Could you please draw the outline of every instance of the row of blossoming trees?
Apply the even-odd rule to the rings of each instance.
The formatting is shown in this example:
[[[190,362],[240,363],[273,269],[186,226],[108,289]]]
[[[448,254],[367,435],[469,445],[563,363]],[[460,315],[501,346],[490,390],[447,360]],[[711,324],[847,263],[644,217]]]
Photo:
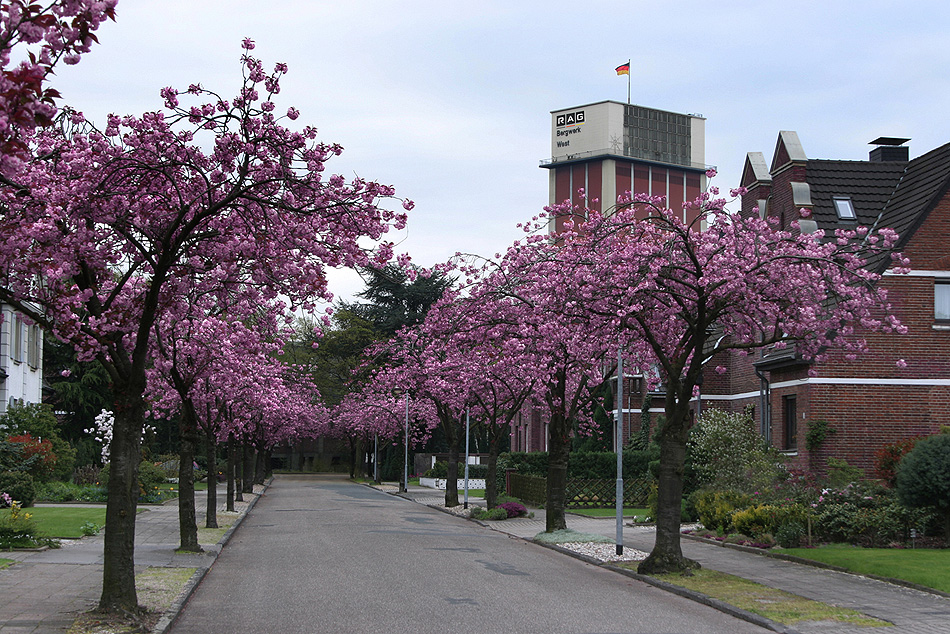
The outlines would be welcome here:
[[[357,400],[366,403],[401,388],[434,410],[418,420],[415,435],[423,436],[438,423],[451,446],[446,506],[459,504],[454,482],[463,411],[469,410],[498,434],[509,434],[512,417],[525,405],[540,410],[548,428],[549,470],[547,480],[546,531],[565,528],[565,490],[572,435],[584,432],[594,389],[616,372],[617,349],[655,385],[663,383],[665,416],[655,435],[661,451],[656,545],[641,572],[673,571],[690,565],[680,550],[679,525],[687,435],[692,422],[689,409],[704,365],[726,350],[750,351],[765,346],[795,344],[804,358],[819,358],[835,349],[852,356],[866,349],[859,330],[905,330],[890,312],[885,291],[876,285],[878,276],[865,267],[870,258],[891,257],[898,272],[909,263],[891,252],[898,237],[891,230],[801,234],[796,223],[787,231],[757,217],[743,218],[728,212],[715,187],[694,202],[701,210],[693,226],[684,225],[682,211],[665,209],[662,200],[643,197],[622,200],[606,215],[591,209],[552,208],[525,228],[528,235],[491,261],[460,258],[454,264],[463,280],[432,308],[421,325],[404,331],[372,354],[387,359]],[[393,416],[356,417],[364,428],[399,437]],[[565,214],[576,220],[555,236],[547,233],[551,217]]]
[[[114,397],[101,610],[137,610],[133,554],[142,433],[147,414],[181,416],[183,447],[193,452],[198,428],[212,441],[237,436],[263,445],[317,433],[327,418],[309,379],[274,360],[286,339],[292,309],[313,310],[317,302],[332,300],[324,273],[328,267],[380,266],[392,258],[392,244],[383,239],[388,230],[404,228],[407,215],[384,204],[395,196],[392,188],[360,179],[349,181],[325,172],[326,162],[342,148],[318,142],[315,127],[290,128],[299,113],[293,107],[278,114],[275,103],[287,65],[277,64],[270,73],[250,53],[254,42],[244,40],[243,85],[230,100],[195,83],[186,90],[162,89],[164,108],[138,116],[109,116],[104,129],[67,110],[54,119],[56,93],[44,81],[58,58],[74,64],[94,41],[93,29],[114,14],[115,0],[59,0],[45,7],[13,0],[0,8],[0,63],[3,67],[0,127],[2,149],[0,207],[0,299],[75,349],[81,361],[97,359],[108,373]],[[194,500],[187,490],[182,493],[182,547],[197,549]],[[29,54],[23,63],[11,67],[11,52],[25,48]],[[189,486],[191,460],[182,459],[183,487]]]

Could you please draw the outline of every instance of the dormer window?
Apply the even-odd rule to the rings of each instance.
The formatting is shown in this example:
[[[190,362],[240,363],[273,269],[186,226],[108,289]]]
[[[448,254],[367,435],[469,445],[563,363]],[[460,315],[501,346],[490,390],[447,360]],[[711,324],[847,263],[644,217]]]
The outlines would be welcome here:
[[[848,220],[846,221],[856,220],[856,215],[852,201],[850,197],[834,197],[833,200],[837,215],[840,220]]]

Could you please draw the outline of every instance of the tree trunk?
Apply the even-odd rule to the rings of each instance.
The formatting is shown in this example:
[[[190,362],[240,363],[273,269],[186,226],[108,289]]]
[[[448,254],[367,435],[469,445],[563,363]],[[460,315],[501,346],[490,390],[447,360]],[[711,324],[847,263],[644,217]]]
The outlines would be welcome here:
[[[458,470],[459,448],[462,434],[459,433],[459,424],[450,413],[448,416],[443,417],[442,422],[446,435],[446,439],[448,446],[448,468],[445,493],[445,508],[452,508],[459,505],[458,482]]]
[[[355,479],[357,473],[357,469],[358,443],[357,439],[352,436],[347,437],[349,449],[349,476],[351,479]]]
[[[135,519],[139,490],[138,474],[141,457],[141,439],[145,408],[140,390],[135,397],[135,390],[127,386],[115,386],[117,395],[110,452],[110,476],[107,489],[107,502],[103,557],[103,584],[98,609],[104,612],[137,612],[139,608],[135,585],[134,560]]]
[[[233,435],[229,435],[227,443],[227,488],[226,495],[227,497],[226,508],[228,512],[235,512],[235,471],[236,467],[235,462],[235,452]]]
[[[242,448],[243,452],[242,471],[242,493],[253,493],[253,486],[255,463],[255,457],[253,448],[246,442]]]
[[[234,469],[235,479],[235,501],[240,502],[244,501],[243,493],[244,471],[244,462],[243,445],[241,445],[239,454],[238,448],[234,446],[235,465]]]
[[[265,481],[273,477],[272,454],[271,449],[266,449],[263,453],[264,473],[264,477]]]
[[[263,451],[256,451],[255,467],[254,484],[263,485],[265,481],[265,456]]]
[[[207,479],[208,485],[206,511],[206,528],[218,528],[216,513],[217,513],[217,496],[216,491],[217,479],[217,461],[216,440],[213,434],[206,432],[205,439],[205,446],[206,458],[208,466],[208,474]]]
[[[549,424],[548,453],[549,461],[546,485],[546,504],[545,508],[546,522],[545,532],[550,532],[567,528],[565,515],[566,505],[566,488],[568,464],[571,446],[570,432],[566,417],[560,412],[552,414]]]
[[[178,500],[180,543],[179,550],[190,552],[200,552],[201,548],[198,541],[194,488],[194,461],[196,452],[195,447],[197,440],[197,430],[191,410],[187,402],[182,409],[182,417],[180,433],[179,472],[179,496]]]
[[[639,573],[651,575],[678,572],[699,567],[698,563],[684,557],[681,548],[680,527],[686,445],[688,434],[688,399],[685,404],[676,402],[673,387],[668,387],[666,408],[666,420],[656,434],[661,449],[658,485],[658,504],[655,545],[651,553],[638,567]]]
[[[488,509],[492,509],[496,507],[497,503],[498,490],[497,481],[497,464],[502,444],[501,439],[502,427],[493,424],[489,431],[489,453],[487,465],[486,486],[485,493],[486,505]]]

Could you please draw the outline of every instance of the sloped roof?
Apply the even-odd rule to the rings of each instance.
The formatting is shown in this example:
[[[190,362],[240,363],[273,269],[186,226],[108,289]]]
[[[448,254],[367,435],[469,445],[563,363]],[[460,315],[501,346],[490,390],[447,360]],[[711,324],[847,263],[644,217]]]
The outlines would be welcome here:
[[[888,227],[897,231],[900,236],[899,249],[903,247],[940,199],[947,192],[950,185],[950,142],[912,160],[907,166],[906,171],[893,194],[885,204],[880,218],[877,222],[878,227]]]
[[[879,162],[812,159],[807,161],[807,181],[810,186],[813,218],[821,229],[832,232],[836,227],[859,225],[870,226],[876,223],[881,212],[894,192],[909,162]],[[836,196],[850,197],[857,217],[856,221],[846,222],[839,220],[833,201]]]

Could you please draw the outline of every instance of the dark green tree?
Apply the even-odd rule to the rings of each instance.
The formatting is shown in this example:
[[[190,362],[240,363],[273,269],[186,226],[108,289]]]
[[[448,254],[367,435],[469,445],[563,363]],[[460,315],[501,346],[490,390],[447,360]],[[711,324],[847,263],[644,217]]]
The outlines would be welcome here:
[[[392,264],[383,268],[375,269],[364,269],[362,273],[367,287],[357,295],[363,302],[345,303],[341,306],[371,323],[381,336],[388,338],[404,327],[420,323],[428,310],[454,282],[454,278],[439,274],[428,276],[418,274],[420,269],[415,267],[415,279],[410,279],[410,273],[398,265]]]
[[[905,505],[915,508],[933,508],[943,515],[946,539],[950,542],[950,434],[941,434],[922,439],[902,459],[899,465],[897,475],[897,490],[900,501]]]

